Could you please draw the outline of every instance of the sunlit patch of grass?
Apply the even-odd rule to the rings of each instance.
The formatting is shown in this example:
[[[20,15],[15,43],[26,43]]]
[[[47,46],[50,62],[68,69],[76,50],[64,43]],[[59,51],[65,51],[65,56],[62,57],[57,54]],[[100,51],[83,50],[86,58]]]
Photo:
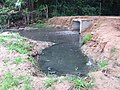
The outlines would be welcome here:
[[[29,61],[34,65],[35,65],[35,59],[30,55],[28,58]]]
[[[92,38],[94,36],[91,34],[86,34],[83,38],[81,42],[82,43],[84,44]]]
[[[101,68],[106,67],[108,65],[108,61],[104,59],[102,59],[98,62],[98,66]]]
[[[24,60],[21,56],[17,56],[17,58],[16,56],[13,62],[13,63],[18,64],[25,62],[25,58]]]
[[[90,90],[88,89],[92,88],[93,84],[94,86],[93,80],[91,80],[87,81],[85,78],[76,76],[70,76],[66,78],[68,79],[68,80],[75,85],[76,90]]]
[[[27,42],[23,40],[18,40],[20,41],[13,41],[6,46],[9,50],[14,50],[22,54],[24,54],[28,53],[28,48],[29,50],[30,46],[29,42]]]
[[[19,85],[22,84],[24,89],[25,90],[33,90],[30,82],[30,77],[20,75],[16,76],[13,76],[11,72],[9,71],[5,73],[4,78],[3,76],[1,80],[3,81],[0,83],[0,90],[16,90],[16,88],[18,88]],[[17,90],[18,90],[19,89],[17,89]]]
[[[23,81],[24,89],[25,90],[33,90],[31,85],[30,82],[30,78],[28,77],[24,77]]]
[[[0,85],[0,90],[7,90],[12,87],[15,86],[19,85],[18,84],[18,79],[17,81],[16,77],[14,77],[9,71],[7,72],[6,72],[4,77],[2,79],[2,83]]]
[[[47,88],[51,87],[56,81],[57,83],[57,78],[54,78],[50,77],[52,78],[49,77],[48,79],[44,81],[44,86]]]

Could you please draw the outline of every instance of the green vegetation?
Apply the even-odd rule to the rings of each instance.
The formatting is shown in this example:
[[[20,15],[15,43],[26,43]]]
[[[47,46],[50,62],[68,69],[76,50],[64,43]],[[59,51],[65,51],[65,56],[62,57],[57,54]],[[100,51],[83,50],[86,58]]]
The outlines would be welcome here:
[[[39,20],[35,23],[31,24],[31,26],[48,26],[48,24],[41,20]]]
[[[25,62],[25,61],[22,57],[18,56],[14,59],[13,63],[18,64]]]
[[[35,65],[35,59],[30,55],[29,54],[28,60],[34,65]]]
[[[48,78],[48,79],[44,81],[44,86],[47,88],[51,87],[56,81],[57,83],[57,78]]]
[[[6,46],[9,50],[14,50],[22,54],[25,54],[28,53],[30,45],[29,42],[27,42],[26,40],[24,40],[24,38],[23,38],[18,33],[12,33],[7,35],[0,35],[0,42],[4,42],[4,41],[8,40],[12,42],[9,42]],[[12,40],[12,41],[11,41]]]
[[[116,48],[112,47],[114,48],[111,48],[110,52],[111,54],[115,54],[116,50]]]
[[[14,50],[22,54],[24,54],[28,53],[28,50],[30,46],[28,42],[24,40],[20,40],[16,41],[13,41],[6,46],[9,50]]]
[[[52,86],[53,82],[53,80],[52,79],[48,79],[44,81],[44,86],[47,88]]]
[[[73,76],[69,76],[71,77],[68,77],[68,80],[74,84],[77,90],[89,90],[91,87],[92,89],[93,83],[94,85],[93,80],[88,81],[82,77]]]
[[[5,76],[2,78],[2,83],[0,85],[0,90],[7,90],[12,87],[15,86],[19,85],[18,84],[18,79],[17,81],[16,77],[13,76],[10,72],[6,72]]]
[[[81,42],[82,43],[84,44],[92,38],[94,36],[91,34],[86,34],[83,38]]]
[[[22,75],[17,76],[13,76],[10,71],[9,71],[5,73],[4,78],[3,76],[1,80],[3,81],[0,83],[0,90],[16,90],[16,88],[17,88],[19,84],[23,84],[24,88],[24,90],[32,90],[32,88],[30,82],[30,78],[26,76],[20,76]]]
[[[23,77],[23,80],[24,90],[33,90],[31,85],[30,82],[30,78],[28,77]]]
[[[12,26],[18,26],[18,24],[16,22],[24,19],[25,21],[22,22],[21,25],[25,25],[24,24],[28,25],[34,23],[33,25],[38,26],[45,26],[48,24],[42,23],[35,23],[37,20],[46,18],[47,19],[51,17],[58,16],[96,16],[100,15],[104,16],[108,15],[112,16],[118,16],[120,15],[119,6],[120,3],[119,0],[110,0],[109,2],[106,0],[91,0],[93,1],[87,0],[69,0],[69,3],[68,0],[27,0],[0,0],[0,28],[7,28]]]
[[[98,62],[98,66],[101,68],[106,67],[108,65],[108,61],[104,59],[102,59]]]
[[[115,77],[119,80],[120,80],[120,76]]]
[[[0,43],[4,42],[4,39],[0,37]]]

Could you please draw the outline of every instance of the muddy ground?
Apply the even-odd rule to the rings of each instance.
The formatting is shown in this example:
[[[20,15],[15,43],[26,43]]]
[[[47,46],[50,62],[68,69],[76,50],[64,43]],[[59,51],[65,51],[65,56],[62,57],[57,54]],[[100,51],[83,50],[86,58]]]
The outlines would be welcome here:
[[[94,81],[94,85],[92,89],[93,90],[120,90],[120,78],[119,80],[120,74],[120,17],[116,17],[110,16],[112,17],[100,16],[73,16],[67,17],[67,16],[65,17],[54,17],[49,20],[48,21],[49,24],[56,27],[62,27],[71,28],[72,19],[91,19],[93,20],[93,24],[84,32],[82,32],[82,35],[88,34],[92,34],[93,35],[92,39],[85,44],[81,47],[82,51],[91,58],[92,58],[94,62],[98,64],[102,61],[106,61],[107,63],[105,67],[101,67],[101,68],[94,72],[91,72],[90,75],[95,79]]]

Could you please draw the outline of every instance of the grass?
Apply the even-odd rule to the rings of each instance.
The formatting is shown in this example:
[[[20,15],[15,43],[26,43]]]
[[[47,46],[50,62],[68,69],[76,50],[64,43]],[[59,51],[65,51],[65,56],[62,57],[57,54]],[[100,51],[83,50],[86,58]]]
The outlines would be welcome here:
[[[48,79],[44,81],[44,86],[47,88],[52,86],[53,82],[53,80],[52,79]]]
[[[23,82],[24,80],[23,84],[24,86],[24,90],[32,90],[32,86],[30,84],[30,78],[28,77],[24,77]]]
[[[91,87],[92,89],[93,83],[94,85],[93,80],[87,81],[86,82],[85,78],[76,76],[71,76],[67,78],[69,79],[68,80],[75,85],[76,90],[82,90],[80,89],[85,90],[89,90]]]
[[[34,65],[35,65],[35,59],[30,55],[28,58],[29,61]]]
[[[116,50],[116,48],[112,47],[110,51],[111,54],[115,54]]]
[[[92,38],[94,36],[91,34],[86,34],[83,38],[81,42],[84,44]]]
[[[51,87],[56,81],[57,83],[57,78],[51,78],[53,77],[49,78],[48,79],[44,81],[44,86],[47,88]]]
[[[24,40],[20,40],[18,41],[13,41],[6,46],[9,50],[14,50],[20,53],[20,54],[24,54],[28,53],[28,50],[30,46],[30,44]]]
[[[120,81],[120,76],[115,77]]]
[[[2,79],[2,82],[0,86],[0,90],[7,90],[12,87],[15,86],[19,85],[18,84],[18,79],[17,81],[16,77],[14,77],[8,70],[8,73],[7,71],[5,75]]]
[[[7,42],[7,44],[5,46],[10,50],[14,50],[22,54],[26,54],[27,53],[30,46],[29,42],[25,41],[24,38],[23,38],[17,33],[9,33],[11,34],[4,35],[0,35],[0,42],[8,41]]]
[[[108,65],[108,61],[104,59],[102,59],[98,62],[98,66],[101,68],[106,67]]]
[[[17,76],[13,76],[10,72],[9,70],[8,73],[7,71],[2,79],[2,82],[0,84],[0,90],[16,90],[16,88],[20,85],[18,84],[23,84],[23,86],[24,90],[33,90],[31,85],[30,82],[30,78],[26,76],[20,76],[22,75]],[[17,88],[17,90],[18,90],[18,89]]]
[[[4,39],[0,37],[0,43],[4,42]]]
[[[38,22],[32,24],[31,26],[48,26],[48,24],[41,20],[36,21]]]
[[[15,57],[15,58],[13,62],[13,63],[18,64],[25,62],[25,61],[22,57],[19,56]]]

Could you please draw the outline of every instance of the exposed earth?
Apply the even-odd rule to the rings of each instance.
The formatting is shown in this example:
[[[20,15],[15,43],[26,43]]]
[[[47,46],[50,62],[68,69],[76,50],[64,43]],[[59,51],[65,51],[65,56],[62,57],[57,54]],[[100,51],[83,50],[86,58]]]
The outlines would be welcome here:
[[[102,17],[96,16],[73,16],[69,17],[54,17],[49,20],[48,23],[58,28],[58,27],[62,27],[71,28],[72,19],[91,19],[94,21],[91,27],[90,27],[84,32],[82,32],[83,35],[88,34],[88,33],[93,35],[92,39],[82,46],[81,48],[83,52],[84,53],[93,59],[95,63],[99,63],[101,61],[107,61],[107,65],[103,68],[100,68],[98,71],[92,72],[89,74],[95,79],[94,83],[93,90],[120,90],[120,82],[119,78],[120,74],[120,39],[120,17],[112,17],[100,16]]]

